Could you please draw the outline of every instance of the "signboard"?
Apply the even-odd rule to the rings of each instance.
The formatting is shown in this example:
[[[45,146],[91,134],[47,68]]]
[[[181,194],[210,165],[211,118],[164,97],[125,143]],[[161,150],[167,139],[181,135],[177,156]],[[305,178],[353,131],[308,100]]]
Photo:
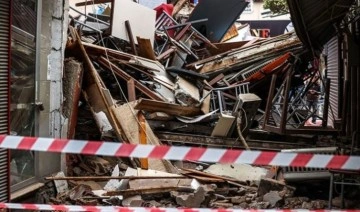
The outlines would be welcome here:
[[[243,12],[243,13],[247,14],[245,13],[252,13],[253,11],[253,0],[248,0],[249,3]]]

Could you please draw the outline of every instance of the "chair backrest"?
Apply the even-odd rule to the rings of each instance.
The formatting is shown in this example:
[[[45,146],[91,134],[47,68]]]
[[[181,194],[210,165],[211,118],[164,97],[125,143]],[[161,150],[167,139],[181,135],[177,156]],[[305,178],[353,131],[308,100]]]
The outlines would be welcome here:
[[[229,105],[235,105],[237,98],[240,94],[244,94],[249,93],[249,84],[247,81],[246,83],[242,83],[237,85],[219,88],[213,89],[211,93],[211,98],[212,102],[211,103],[212,111],[215,110],[219,109],[221,111],[219,112],[228,111],[232,111],[233,107],[229,108],[228,104]],[[224,102],[226,97],[227,97],[228,101]]]

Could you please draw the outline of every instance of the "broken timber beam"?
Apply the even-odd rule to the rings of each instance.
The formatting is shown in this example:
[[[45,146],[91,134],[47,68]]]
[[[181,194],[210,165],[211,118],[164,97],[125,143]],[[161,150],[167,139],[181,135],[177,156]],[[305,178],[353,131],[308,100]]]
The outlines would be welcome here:
[[[151,60],[156,60],[156,57],[151,43],[150,39],[147,39],[136,36],[137,39],[139,51],[139,56],[150,59]]]
[[[187,187],[179,187],[169,186],[171,187],[155,188],[136,189],[131,189],[116,191],[109,191],[103,195],[108,196],[116,196],[121,195],[125,197],[127,197],[137,195],[151,194],[164,193],[172,191],[176,191],[193,192],[194,190],[194,189]]]
[[[118,180],[125,179],[133,180],[136,179],[185,179],[189,177],[183,176],[86,176],[74,177],[70,176],[72,177],[45,177],[45,180],[71,180],[90,181],[104,181],[112,179],[120,179]]]
[[[72,26],[69,29],[74,37],[73,43],[68,43],[66,47],[65,54],[68,57],[74,57],[83,63],[84,73],[84,82],[82,86],[87,100],[91,107],[96,108],[96,112],[103,111],[106,115],[110,122],[119,140],[127,140],[120,126],[116,122],[114,113],[111,111],[114,106],[114,102],[111,96],[109,91],[106,87],[104,83],[96,70],[81,41],[80,37],[77,32]]]
[[[128,98],[128,101],[136,101],[135,84],[134,86],[135,82],[134,84],[134,79],[131,79],[127,81]]]
[[[195,174],[202,176],[208,177],[211,178],[220,179],[225,181],[229,183],[230,184],[237,186],[246,188],[250,188],[251,187],[242,184],[240,183],[245,183],[241,181],[234,178],[223,176],[219,176],[214,174],[208,173],[207,173],[200,171],[194,169],[180,168],[181,170]]]
[[[137,115],[138,115],[139,127],[139,134],[140,144],[146,145],[147,144],[147,140],[146,127],[145,118],[142,112],[140,110]],[[148,159],[146,158],[140,158],[140,165],[142,169],[148,169],[149,167],[148,163]]]
[[[118,51],[100,46],[84,42],[82,42],[82,43],[86,50],[88,54],[96,56],[105,55],[118,59],[125,60],[129,61],[131,64],[148,69],[152,71],[160,72],[165,70],[164,66],[159,62],[138,56],[137,56],[123,52]]]
[[[67,138],[73,139],[75,135],[75,130],[77,122],[78,112],[78,108],[81,91],[83,74],[83,64],[71,58],[67,58],[64,62],[64,75],[63,85],[64,83],[63,89],[63,93],[65,100],[63,104],[63,112],[65,116],[69,119],[68,127]]]
[[[131,27],[130,22],[129,20],[126,20],[125,23],[126,30],[129,38],[131,47],[134,54],[134,55],[138,55],[134,39]]]
[[[99,64],[100,64],[104,67],[105,67],[109,70],[113,70],[116,75],[120,77],[127,82],[131,80],[134,80],[135,87],[151,99],[159,101],[163,101],[163,99],[144,85],[133,78],[131,76],[121,69],[105,58],[104,57],[100,57],[98,60]]]
[[[135,109],[142,110],[150,112],[163,112],[169,114],[167,115],[184,116],[192,116],[201,114],[201,108],[184,106],[177,104],[162,102],[146,99],[140,99],[137,104],[136,103]]]

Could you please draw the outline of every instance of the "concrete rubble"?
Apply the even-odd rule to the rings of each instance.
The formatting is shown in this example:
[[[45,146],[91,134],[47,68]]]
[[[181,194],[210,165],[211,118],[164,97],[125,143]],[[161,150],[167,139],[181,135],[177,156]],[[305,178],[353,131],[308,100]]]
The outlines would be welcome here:
[[[148,37],[149,31],[145,33],[138,32],[142,27],[134,22],[111,25],[112,17],[103,15],[101,29],[92,29],[101,17],[85,17],[90,20],[80,24],[77,20],[70,23],[65,55],[66,81],[71,88],[66,88],[63,116],[67,116],[69,129],[67,136],[71,139],[99,140],[134,144],[208,146],[254,150],[280,150],[293,144],[285,142],[263,143],[257,139],[250,139],[258,132],[258,136],[277,135],[300,141],[295,147],[310,147],[298,134],[289,132],[300,132],[304,129],[306,120],[312,115],[308,111],[295,106],[305,88],[290,82],[297,75],[309,78],[317,77],[314,68],[309,68],[313,61],[307,58],[307,52],[294,32],[268,38],[255,38],[226,45],[223,39],[231,26],[239,26],[235,21],[226,22],[229,26],[215,44],[214,37],[201,33],[197,24],[205,20],[183,21],[190,17],[194,6],[187,1],[178,0],[174,5],[161,5],[154,11],[133,5],[137,11],[143,11],[155,26],[147,27],[153,37]],[[47,179],[58,184],[64,180],[68,182],[68,189],[61,189],[50,198],[48,191],[43,199],[52,204],[103,205],[114,205],[128,207],[158,207],[272,209],[325,209],[328,204],[326,200],[299,196],[297,187],[286,183],[281,167],[262,167],[245,164],[210,164],[192,161],[179,162],[156,159],[141,159],[75,155],[68,154],[66,158],[67,174]],[[283,92],[295,92],[290,99]],[[118,13],[114,17],[118,17],[123,8],[114,8]],[[239,1],[244,8],[249,1]],[[293,106],[285,110],[284,104]],[[237,16],[243,11],[235,11]],[[302,66],[304,71],[298,71]],[[80,20],[80,16],[73,19]]]

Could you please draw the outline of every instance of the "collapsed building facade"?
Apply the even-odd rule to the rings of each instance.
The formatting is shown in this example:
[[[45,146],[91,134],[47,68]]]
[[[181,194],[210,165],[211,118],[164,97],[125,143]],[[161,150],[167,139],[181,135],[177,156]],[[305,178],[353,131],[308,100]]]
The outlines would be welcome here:
[[[296,0],[287,2],[296,31],[274,37],[264,38],[255,37],[234,42],[229,41],[239,36],[242,26],[235,22],[249,1],[235,1],[229,5],[221,1],[201,2],[195,6],[183,0],[161,5],[154,10],[130,1],[109,1],[109,6],[103,14],[91,14],[79,11],[81,7],[98,2],[84,2],[70,8],[67,1],[48,2],[44,1],[15,1],[1,4],[4,9],[4,64],[4,80],[4,95],[4,134],[107,141],[138,144],[199,146],[259,150],[318,152],[326,154],[356,154],[358,145],[359,114],[358,33],[358,3],[354,1],[327,1],[327,4]],[[247,165],[226,165],[199,163],[192,161],[140,160],[72,155],[56,155],[49,153],[9,152],[4,149],[2,167],[10,176],[3,184],[3,202],[20,200],[35,191],[37,200],[49,204],[105,205],[161,207],[266,208],[292,208],[321,209],[332,205],[341,206],[332,199],[332,186],[329,201],[296,195],[296,187],[288,182],[316,178],[328,180],[337,172],[326,170],[300,169],[269,167],[254,167]],[[315,111],[310,108],[306,98],[308,91],[317,81],[320,85],[319,103]],[[347,199],[358,197],[359,193],[347,190]],[[347,207],[359,207],[356,203],[346,200]],[[129,183],[118,179],[135,176]],[[24,14],[31,18],[24,20]],[[228,11],[224,15],[218,11]]]

